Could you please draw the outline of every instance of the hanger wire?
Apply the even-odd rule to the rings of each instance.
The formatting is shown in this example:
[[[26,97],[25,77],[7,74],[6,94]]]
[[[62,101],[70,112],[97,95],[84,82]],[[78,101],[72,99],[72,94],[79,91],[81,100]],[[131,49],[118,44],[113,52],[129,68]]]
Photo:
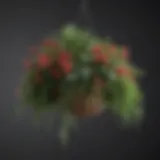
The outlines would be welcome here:
[[[79,26],[87,28],[91,30],[93,30],[94,25],[93,23],[93,19],[91,17],[91,11],[89,7],[89,0],[81,0],[81,3],[79,4],[78,13],[77,17],[76,22]]]

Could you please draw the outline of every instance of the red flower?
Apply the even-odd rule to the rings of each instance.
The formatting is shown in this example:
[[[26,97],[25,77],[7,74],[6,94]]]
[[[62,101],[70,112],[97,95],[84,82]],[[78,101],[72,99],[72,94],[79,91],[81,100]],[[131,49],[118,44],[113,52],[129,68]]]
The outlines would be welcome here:
[[[92,52],[94,53],[98,53],[102,52],[102,50],[100,46],[101,45],[94,45],[91,49]]]
[[[116,49],[117,49],[115,45],[111,45],[110,49],[110,53],[111,51],[112,53],[116,51]]]
[[[94,56],[95,62],[98,63],[107,63],[108,61],[107,55],[106,55],[103,53],[96,54],[95,52]]]
[[[129,75],[130,74],[130,70],[127,68],[123,67],[119,67],[116,69],[116,73],[121,76],[124,75]]]
[[[54,48],[58,46],[57,42],[54,41],[50,39],[45,39],[42,43],[43,46],[48,47],[53,47]]]
[[[101,47],[97,45],[98,46],[93,46],[91,50],[93,54],[94,60],[96,63],[107,63],[108,62],[108,58],[106,54],[102,52],[102,51]]]
[[[38,57],[38,65],[43,68],[46,68],[50,66],[51,65],[51,61],[49,56],[45,54],[40,54]]]
[[[122,54],[123,58],[128,59],[129,58],[128,51],[127,47],[124,47],[122,51]]]
[[[64,52],[62,52],[59,57],[58,62],[58,63],[64,72],[65,73],[69,73],[71,71],[72,67],[71,57],[70,53]]]

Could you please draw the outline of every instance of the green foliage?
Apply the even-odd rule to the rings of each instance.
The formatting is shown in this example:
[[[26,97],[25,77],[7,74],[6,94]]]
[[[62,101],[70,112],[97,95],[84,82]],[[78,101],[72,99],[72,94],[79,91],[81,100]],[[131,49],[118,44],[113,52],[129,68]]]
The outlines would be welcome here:
[[[76,117],[75,117],[68,112],[62,112],[61,126],[60,127],[59,134],[58,134],[60,139],[63,146],[66,146],[68,143],[70,136],[70,134],[69,134],[72,129],[76,129],[77,128]]]
[[[139,108],[142,106],[140,106],[142,102],[142,94],[136,83],[131,81],[130,79],[124,78],[117,78],[116,80],[108,82],[110,83],[108,84],[111,91],[113,97],[112,102],[114,111],[120,115],[124,121],[128,123],[134,120],[139,120],[137,119],[141,118],[142,111],[141,109],[143,108]]]

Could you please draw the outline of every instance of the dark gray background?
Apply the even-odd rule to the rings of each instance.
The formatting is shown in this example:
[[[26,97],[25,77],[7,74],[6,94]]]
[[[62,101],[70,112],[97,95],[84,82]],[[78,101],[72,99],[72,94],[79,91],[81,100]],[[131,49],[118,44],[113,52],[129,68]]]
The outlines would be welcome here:
[[[160,133],[158,129],[160,125],[159,115],[158,86],[159,74],[158,70],[159,62],[158,56],[159,50],[159,41],[158,30],[159,16],[157,4],[153,1],[119,0],[106,1],[98,0],[93,0],[90,4],[91,16],[93,23],[92,29],[96,30],[98,34],[110,36],[118,43],[126,44],[132,47],[132,58],[139,66],[145,69],[148,73],[147,77],[142,82],[142,86],[144,90],[146,97],[145,107],[146,115],[145,121],[140,128],[129,128],[126,130],[122,130],[114,123],[116,118],[107,113],[99,118],[85,120],[80,123],[81,131],[74,135],[69,149],[65,150],[61,147],[56,136],[56,131],[53,130],[48,132],[43,129],[39,130],[35,129],[31,124],[30,119],[30,112],[28,111],[23,118],[16,118],[14,114],[14,107],[18,104],[14,94],[14,89],[20,81],[20,77],[23,71],[21,66],[23,58],[27,55],[28,47],[35,44],[47,34],[56,29],[67,22],[75,20],[80,0],[45,0],[35,1],[31,0],[15,1],[0,1],[0,71],[1,75],[0,82],[0,144],[1,148],[0,153],[0,160],[11,159],[22,160],[43,159],[47,160],[52,159],[58,160],[65,159],[81,160],[98,159],[116,159],[120,160],[125,159],[147,159],[147,157],[151,159],[158,159],[158,154],[157,152],[160,141],[159,137]]]

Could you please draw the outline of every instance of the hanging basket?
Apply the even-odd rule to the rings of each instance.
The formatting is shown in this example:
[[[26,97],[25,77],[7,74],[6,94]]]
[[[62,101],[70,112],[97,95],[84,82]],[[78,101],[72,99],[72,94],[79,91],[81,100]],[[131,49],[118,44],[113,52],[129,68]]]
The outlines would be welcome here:
[[[26,75],[24,82],[21,88],[21,95],[23,102],[29,106],[32,106],[36,112],[42,112],[48,110],[59,110],[63,115],[67,114],[79,118],[100,115],[106,108],[110,109],[121,117],[123,121],[128,122],[134,121],[138,119],[142,116],[142,110],[141,106],[142,98],[142,93],[137,81],[142,72],[136,67],[132,63],[129,56],[129,51],[127,47],[115,44],[94,35],[73,25],[69,25],[64,27],[57,33],[56,37],[51,37],[46,39],[34,49],[32,49],[33,54],[29,55],[29,58],[25,61]]]
[[[88,93],[88,94],[84,92],[82,94],[82,92],[78,94],[73,97],[72,106],[72,110],[71,112],[74,116],[82,118],[84,117],[95,116],[101,114],[103,112],[104,108],[103,106],[104,106],[103,100],[101,92],[102,92],[102,86],[97,82],[96,81],[93,85],[93,87],[90,93]]]

